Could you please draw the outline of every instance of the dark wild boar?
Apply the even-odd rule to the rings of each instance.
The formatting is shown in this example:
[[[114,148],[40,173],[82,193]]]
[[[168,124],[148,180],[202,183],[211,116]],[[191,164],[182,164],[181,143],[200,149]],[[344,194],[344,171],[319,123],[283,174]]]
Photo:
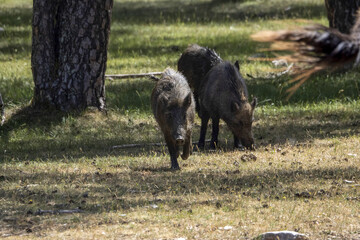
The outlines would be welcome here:
[[[214,66],[222,61],[219,55],[213,50],[208,48],[202,47],[196,44],[194,44],[187,47],[187,48],[183,53],[178,61],[178,71],[182,73],[186,78],[190,86],[193,90],[196,103],[196,111],[199,112],[199,105],[198,98],[200,90],[200,86],[201,82],[210,69]]]
[[[180,169],[177,160],[181,145],[183,148],[182,159],[187,159],[192,152],[192,126],[194,121],[195,111],[195,104],[191,90],[186,80],[183,75],[168,67],[163,73],[161,77],[157,82],[152,92],[151,101],[152,108],[155,118],[159,125],[164,135],[167,146],[168,147],[171,159],[171,169]]]
[[[251,103],[248,102],[248,91],[244,80],[239,71],[239,64],[237,61],[234,65],[228,62],[222,62],[212,68],[205,77],[200,87],[201,91],[199,97],[200,107],[201,127],[200,137],[198,145],[200,149],[204,149],[206,131],[209,118],[212,118],[212,128],[211,148],[215,148],[218,142],[219,122],[220,118],[224,120],[234,135],[234,148],[240,147],[240,143],[246,147],[254,150],[254,140],[252,134],[252,126],[254,110],[257,104],[257,100],[255,97]]]

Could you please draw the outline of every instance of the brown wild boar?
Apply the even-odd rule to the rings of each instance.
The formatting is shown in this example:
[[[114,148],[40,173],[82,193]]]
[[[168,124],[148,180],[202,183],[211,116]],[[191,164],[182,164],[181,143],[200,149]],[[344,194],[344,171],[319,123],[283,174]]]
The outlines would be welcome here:
[[[239,71],[239,64],[237,61],[234,65],[228,62],[222,62],[212,68],[205,77],[201,84],[200,89],[201,89],[199,97],[200,108],[201,126],[200,138],[198,145],[200,149],[204,148],[207,125],[210,117],[212,120],[212,128],[211,148],[215,148],[218,142],[219,122],[220,118],[224,120],[234,135],[234,148],[240,147],[240,143],[246,147],[254,150],[254,141],[252,133],[252,126],[254,110],[257,104],[257,100],[255,97],[251,103],[248,102],[248,91],[244,80]]]
[[[192,152],[192,129],[195,113],[195,104],[191,90],[186,80],[182,74],[168,67],[163,73],[161,77],[157,82],[153,90],[151,97],[151,104],[154,115],[164,135],[167,146],[170,154],[171,162],[171,169],[180,169],[177,160],[182,145],[183,150],[182,159],[187,159]]]
[[[193,90],[196,103],[196,111],[199,112],[199,107],[198,98],[200,90],[200,86],[201,82],[210,69],[214,66],[222,61],[219,55],[213,50],[208,48],[202,47],[196,44],[194,44],[187,47],[187,49],[183,53],[178,61],[178,71],[182,73],[186,78],[190,86]]]

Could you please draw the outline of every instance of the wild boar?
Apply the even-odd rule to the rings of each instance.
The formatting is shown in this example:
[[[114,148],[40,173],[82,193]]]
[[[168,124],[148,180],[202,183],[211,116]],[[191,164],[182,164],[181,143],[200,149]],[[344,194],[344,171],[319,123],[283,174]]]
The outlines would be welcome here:
[[[244,80],[239,71],[239,64],[237,60],[234,65],[229,62],[223,62],[216,65],[207,73],[200,86],[201,91],[199,96],[201,125],[200,138],[198,144],[199,149],[204,148],[207,125],[210,118],[212,119],[212,135],[210,147],[215,148],[218,142],[219,120],[223,119],[233,134],[234,136],[234,148],[241,147],[240,143],[246,147],[254,150],[254,139],[252,133],[252,127],[254,110],[257,104],[257,100],[255,97],[251,103],[248,102],[248,91]]]
[[[196,104],[196,110],[199,114],[199,107],[198,98],[200,90],[200,86],[201,82],[210,69],[214,66],[223,61],[217,53],[213,50],[208,48],[202,47],[196,44],[194,44],[189,46],[183,53],[178,61],[178,71],[182,73],[186,78],[191,88],[193,89],[194,97]]]
[[[171,162],[171,169],[180,169],[177,160],[180,153],[180,148],[182,145],[183,151],[181,156],[185,161],[192,153],[192,127],[194,122],[195,110],[195,104],[192,92],[186,80],[182,74],[168,67],[163,73],[161,77],[157,82],[152,92],[151,101],[152,110],[156,120],[163,133],[170,154]]]

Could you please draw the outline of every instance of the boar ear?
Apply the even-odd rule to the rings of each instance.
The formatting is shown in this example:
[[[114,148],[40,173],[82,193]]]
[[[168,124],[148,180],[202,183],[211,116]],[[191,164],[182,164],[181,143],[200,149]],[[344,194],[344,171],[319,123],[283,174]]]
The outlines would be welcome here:
[[[254,110],[257,105],[257,99],[258,98],[254,97],[251,103],[252,110]]]
[[[192,101],[192,98],[191,91],[186,97],[184,100],[184,105],[183,103],[184,107],[189,107],[190,106]]]
[[[239,103],[233,102],[231,104],[231,112],[236,112],[240,110],[240,106],[237,104]]]
[[[234,64],[237,69],[240,70],[239,61],[237,60]]]

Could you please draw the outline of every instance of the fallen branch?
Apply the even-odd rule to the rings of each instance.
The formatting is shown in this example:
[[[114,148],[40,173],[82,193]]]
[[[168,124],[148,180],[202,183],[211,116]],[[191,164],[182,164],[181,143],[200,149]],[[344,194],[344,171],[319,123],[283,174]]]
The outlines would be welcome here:
[[[161,75],[163,73],[161,72],[152,72],[148,73],[134,74],[121,74],[109,75],[105,75],[106,78],[111,79],[119,79],[134,78],[149,77],[157,75]]]
[[[132,144],[116,145],[111,147],[111,149],[118,149],[135,148],[140,147],[157,146],[166,146],[166,143],[145,143],[143,144]],[[209,143],[212,140],[206,140],[205,142]],[[192,145],[197,144],[197,142],[193,142]]]
[[[112,149],[117,149],[134,148],[140,147],[153,146],[163,146],[167,144],[164,143],[149,143],[145,144],[130,144],[118,145],[112,146]]]
[[[80,209],[64,210],[43,210],[39,209],[33,214],[37,215],[48,214],[63,214],[76,213],[80,213],[84,211]]]

